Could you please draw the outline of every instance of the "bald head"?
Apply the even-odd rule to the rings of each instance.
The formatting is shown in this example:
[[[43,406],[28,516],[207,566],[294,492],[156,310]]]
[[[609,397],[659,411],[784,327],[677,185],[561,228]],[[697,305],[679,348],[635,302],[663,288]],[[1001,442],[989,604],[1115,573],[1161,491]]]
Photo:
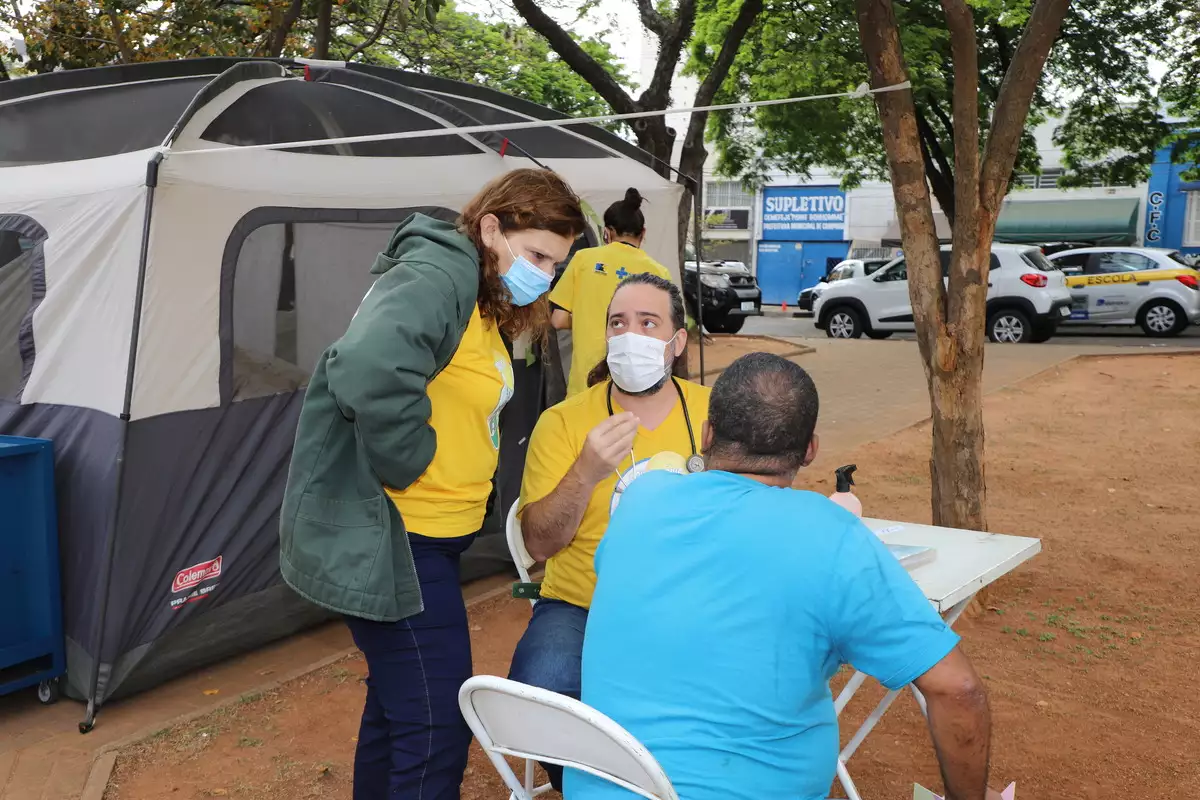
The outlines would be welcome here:
[[[814,434],[819,407],[817,390],[810,376],[799,366],[781,357],[766,353],[752,353],[739,358],[723,371],[715,383],[711,394],[705,452],[710,468],[742,473],[776,476],[790,480],[801,467],[810,463],[816,451]]]

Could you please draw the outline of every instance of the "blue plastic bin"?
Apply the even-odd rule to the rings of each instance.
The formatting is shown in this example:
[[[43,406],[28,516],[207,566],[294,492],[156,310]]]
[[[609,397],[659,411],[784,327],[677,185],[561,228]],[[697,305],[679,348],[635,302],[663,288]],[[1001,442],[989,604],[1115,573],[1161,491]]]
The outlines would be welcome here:
[[[62,621],[59,557],[53,469],[53,444],[47,440],[0,435],[0,696],[36,685],[42,702],[54,702],[58,697],[58,679],[65,671],[64,639]]]

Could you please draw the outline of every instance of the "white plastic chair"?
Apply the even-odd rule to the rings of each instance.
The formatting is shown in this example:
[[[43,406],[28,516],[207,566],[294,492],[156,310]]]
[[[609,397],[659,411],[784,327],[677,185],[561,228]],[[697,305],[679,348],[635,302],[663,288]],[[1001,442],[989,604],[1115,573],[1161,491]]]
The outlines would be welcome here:
[[[462,713],[470,728],[516,800],[528,800],[550,789],[549,784],[533,788],[533,768],[535,760],[583,771],[613,783],[650,800],[679,800],[665,772],[647,749],[617,723],[589,706],[560,694],[493,676],[475,676],[466,681],[459,692],[459,702]],[[525,782],[520,781],[504,756],[526,759]]]
[[[506,538],[511,557],[522,583],[531,583],[529,569],[537,563],[530,555],[526,548],[519,518],[517,512],[520,505],[519,496],[512,505],[508,514],[506,524]],[[530,599],[531,605],[536,603],[536,599]]]

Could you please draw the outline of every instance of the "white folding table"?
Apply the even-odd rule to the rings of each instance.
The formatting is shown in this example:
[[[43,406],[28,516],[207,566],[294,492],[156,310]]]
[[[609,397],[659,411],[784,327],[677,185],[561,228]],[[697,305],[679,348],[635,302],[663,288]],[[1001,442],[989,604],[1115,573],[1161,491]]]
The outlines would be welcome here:
[[[887,544],[926,546],[936,549],[936,559],[908,572],[928,599],[949,625],[953,625],[978,591],[1041,552],[1041,543],[1039,539],[865,518],[863,522]],[[840,752],[837,765],[837,776],[849,800],[862,800],[845,765],[902,690],[888,692]],[[868,678],[864,673],[856,671],[837,697],[834,708],[839,715]],[[925,701],[914,685],[910,687],[922,713],[926,713]]]

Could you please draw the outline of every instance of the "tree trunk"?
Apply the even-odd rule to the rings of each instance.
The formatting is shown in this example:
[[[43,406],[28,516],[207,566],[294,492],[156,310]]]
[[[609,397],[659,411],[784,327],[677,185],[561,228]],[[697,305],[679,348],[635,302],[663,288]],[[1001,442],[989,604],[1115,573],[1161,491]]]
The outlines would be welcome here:
[[[330,54],[332,27],[332,13],[334,0],[319,0],[317,14],[317,22],[314,40],[314,59],[329,60]]]
[[[301,14],[303,7],[303,0],[292,0],[286,9],[280,10],[276,6],[272,11],[272,22],[267,56],[273,58],[281,57],[292,29]]]
[[[105,13],[109,20],[112,26],[113,41],[116,43],[122,64],[128,64],[133,63],[135,59],[135,55],[131,47],[125,34],[124,28],[119,14],[114,9],[106,9]]]
[[[910,295],[918,341],[929,389],[933,427],[931,456],[932,508],[934,524],[979,530],[985,526],[984,441],[981,403],[982,343],[976,352],[961,350],[955,332],[947,322],[948,304],[915,107],[911,90],[876,94],[907,265]],[[908,81],[892,0],[856,0],[861,38],[875,88]],[[955,234],[972,222],[962,217],[961,199],[956,196]],[[978,253],[956,252],[956,257],[974,259]],[[983,304],[972,295],[967,304]],[[975,334],[983,334],[981,324]]]
[[[964,0],[941,0],[951,38],[954,73],[953,133],[955,145],[953,200],[953,257],[944,284],[925,173],[930,153],[924,150],[912,95],[909,90],[876,95],[908,267],[909,285],[917,336],[929,387],[933,427],[931,460],[932,508],[935,525],[986,530],[986,498],[982,388],[987,284],[992,239],[1032,97],[1070,0],[1038,0],[1000,91],[983,162],[979,153],[978,54],[973,14]],[[896,84],[908,79],[892,0],[856,0],[861,38],[874,87]]]

